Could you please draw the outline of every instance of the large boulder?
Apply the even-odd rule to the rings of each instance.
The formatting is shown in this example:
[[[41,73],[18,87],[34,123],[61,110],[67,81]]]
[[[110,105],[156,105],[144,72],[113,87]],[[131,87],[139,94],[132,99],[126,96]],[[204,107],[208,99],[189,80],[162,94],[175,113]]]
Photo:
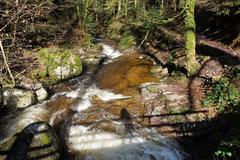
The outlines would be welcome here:
[[[8,89],[3,92],[3,105],[6,106],[14,107],[19,108],[24,108],[29,106],[35,103],[36,101],[35,94],[34,92],[30,90],[18,89]]]
[[[161,83],[143,83],[140,87],[141,93],[146,102],[145,105],[145,116],[149,116],[149,120],[145,122],[150,124],[152,125],[156,125],[160,123],[170,123],[185,122],[185,117],[183,113],[181,116],[173,116],[174,113],[181,113],[186,111],[189,110],[189,104],[187,88],[185,85],[175,84],[170,84],[159,82]],[[162,117],[157,115],[163,115],[161,114],[171,115],[172,113],[172,116],[164,116]],[[166,127],[163,127],[159,129],[162,131],[161,129],[166,129]]]
[[[81,74],[82,70],[82,65],[80,57],[76,54],[74,54],[74,51],[70,49],[64,49],[56,47],[53,47],[49,48],[44,48],[36,52],[40,65],[36,70],[31,73],[32,78],[34,78],[38,79],[43,82],[48,84],[52,84],[62,80],[68,79]]]
[[[55,160],[60,159],[61,155],[61,146],[54,131],[50,125],[44,122],[37,122],[29,125],[20,132],[0,145],[0,160],[10,159],[13,160],[23,160],[32,159],[51,160]]]

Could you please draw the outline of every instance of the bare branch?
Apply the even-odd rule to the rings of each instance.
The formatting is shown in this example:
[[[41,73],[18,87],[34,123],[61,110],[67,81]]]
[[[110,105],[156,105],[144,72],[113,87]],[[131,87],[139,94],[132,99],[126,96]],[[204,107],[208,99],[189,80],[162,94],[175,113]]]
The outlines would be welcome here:
[[[16,84],[15,80],[9,66],[7,57],[4,51],[2,43],[2,40],[0,40],[0,49],[2,53],[3,58],[5,66],[8,72],[12,82],[12,86],[15,86]]]

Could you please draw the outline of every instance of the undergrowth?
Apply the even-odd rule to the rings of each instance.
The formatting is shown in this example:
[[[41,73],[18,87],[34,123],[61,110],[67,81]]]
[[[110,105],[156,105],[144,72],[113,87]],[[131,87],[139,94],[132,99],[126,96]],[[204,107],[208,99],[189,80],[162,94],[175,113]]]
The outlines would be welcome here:
[[[225,77],[223,78],[222,78],[218,81],[213,83],[211,86],[211,91],[206,94],[206,98],[203,101],[203,105],[206,106],[217,106],[217,108],[221,111],[232,111],[236,110],[240,103],[240,91],[232,84],[230,82],[229,78]]]

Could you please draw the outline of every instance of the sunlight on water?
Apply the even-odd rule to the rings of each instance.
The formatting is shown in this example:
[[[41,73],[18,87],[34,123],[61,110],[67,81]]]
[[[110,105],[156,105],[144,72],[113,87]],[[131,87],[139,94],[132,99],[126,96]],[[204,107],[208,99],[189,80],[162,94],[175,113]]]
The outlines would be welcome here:
[[[94,85],[92,86],[85,91],[87,92],[83,95],[82,100],[79,105],[75,108],[72,108],[73,110],[80,111],[84,110],[91,106],[91,100],[92,96],[96,96],[102,100],[105,101],[121,99],[123,99],[132,98],[129,96],[124,96],[120,94],[115,94],[111,92],[106,90],[102,90],[98,88]],[[75,97],[76,94],[72,93],[71,94],[67,94],[67,96],[71,96]]]
[[[106,44],[101,44],[103,48],[102,54],[106,56],[111,59],[114,59],[122,55],[118,50],[116,50],[112,47]]]
[[[90,128],[82,126],[72,126],[69,131],[69,137],[68,141],[70,149],[77,153],[81,159],[86,159],[90,157],[97,160],[119,160],[117,159],[126,160],[150,160],[154,159],[159,160],[180,160],[182,159],[179,153],[175,150],[169,146],[162,144],[161,145],[154,143],[150,139],[137,134],[121,136],[111,133],[102,131],[92,130]],[[166,141],[163,136],[158,136],[157,138],[155,137],[154,141],[158,140],[160,144]],[[148,133],[149,135],[152,133]]]

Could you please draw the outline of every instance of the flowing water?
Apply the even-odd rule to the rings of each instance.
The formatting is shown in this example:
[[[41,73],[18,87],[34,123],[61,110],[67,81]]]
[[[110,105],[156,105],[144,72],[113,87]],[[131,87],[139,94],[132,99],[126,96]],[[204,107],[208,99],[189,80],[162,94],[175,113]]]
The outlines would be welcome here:
[[[118,51],[106,44],[102,44],[103,48],[102,54],[105,59],[101,66],[88,71],[82,77],[71,80],[59,88],[64,88],[53,96],[49,100],[31,107],[19,112],[15,118],[8,121],[0,134],[1,139],[6,139],[22,129],[29,124],[38,121],[47,121],[53,126],[60,126],[61,135],[65,142],[69,152],[78,159],[85,160],[182,160],[180,150],[176,143],[168,138],[159,134],[156,130],[143,127],[141,124],[141,116],[144,115],[144,107],[138,87],[141,83],[148,82],[155,82],[157,78],[149,74],[149,69],[153,66],[152,62],[148,60],[143,56],[139,54],[123,55]]]

